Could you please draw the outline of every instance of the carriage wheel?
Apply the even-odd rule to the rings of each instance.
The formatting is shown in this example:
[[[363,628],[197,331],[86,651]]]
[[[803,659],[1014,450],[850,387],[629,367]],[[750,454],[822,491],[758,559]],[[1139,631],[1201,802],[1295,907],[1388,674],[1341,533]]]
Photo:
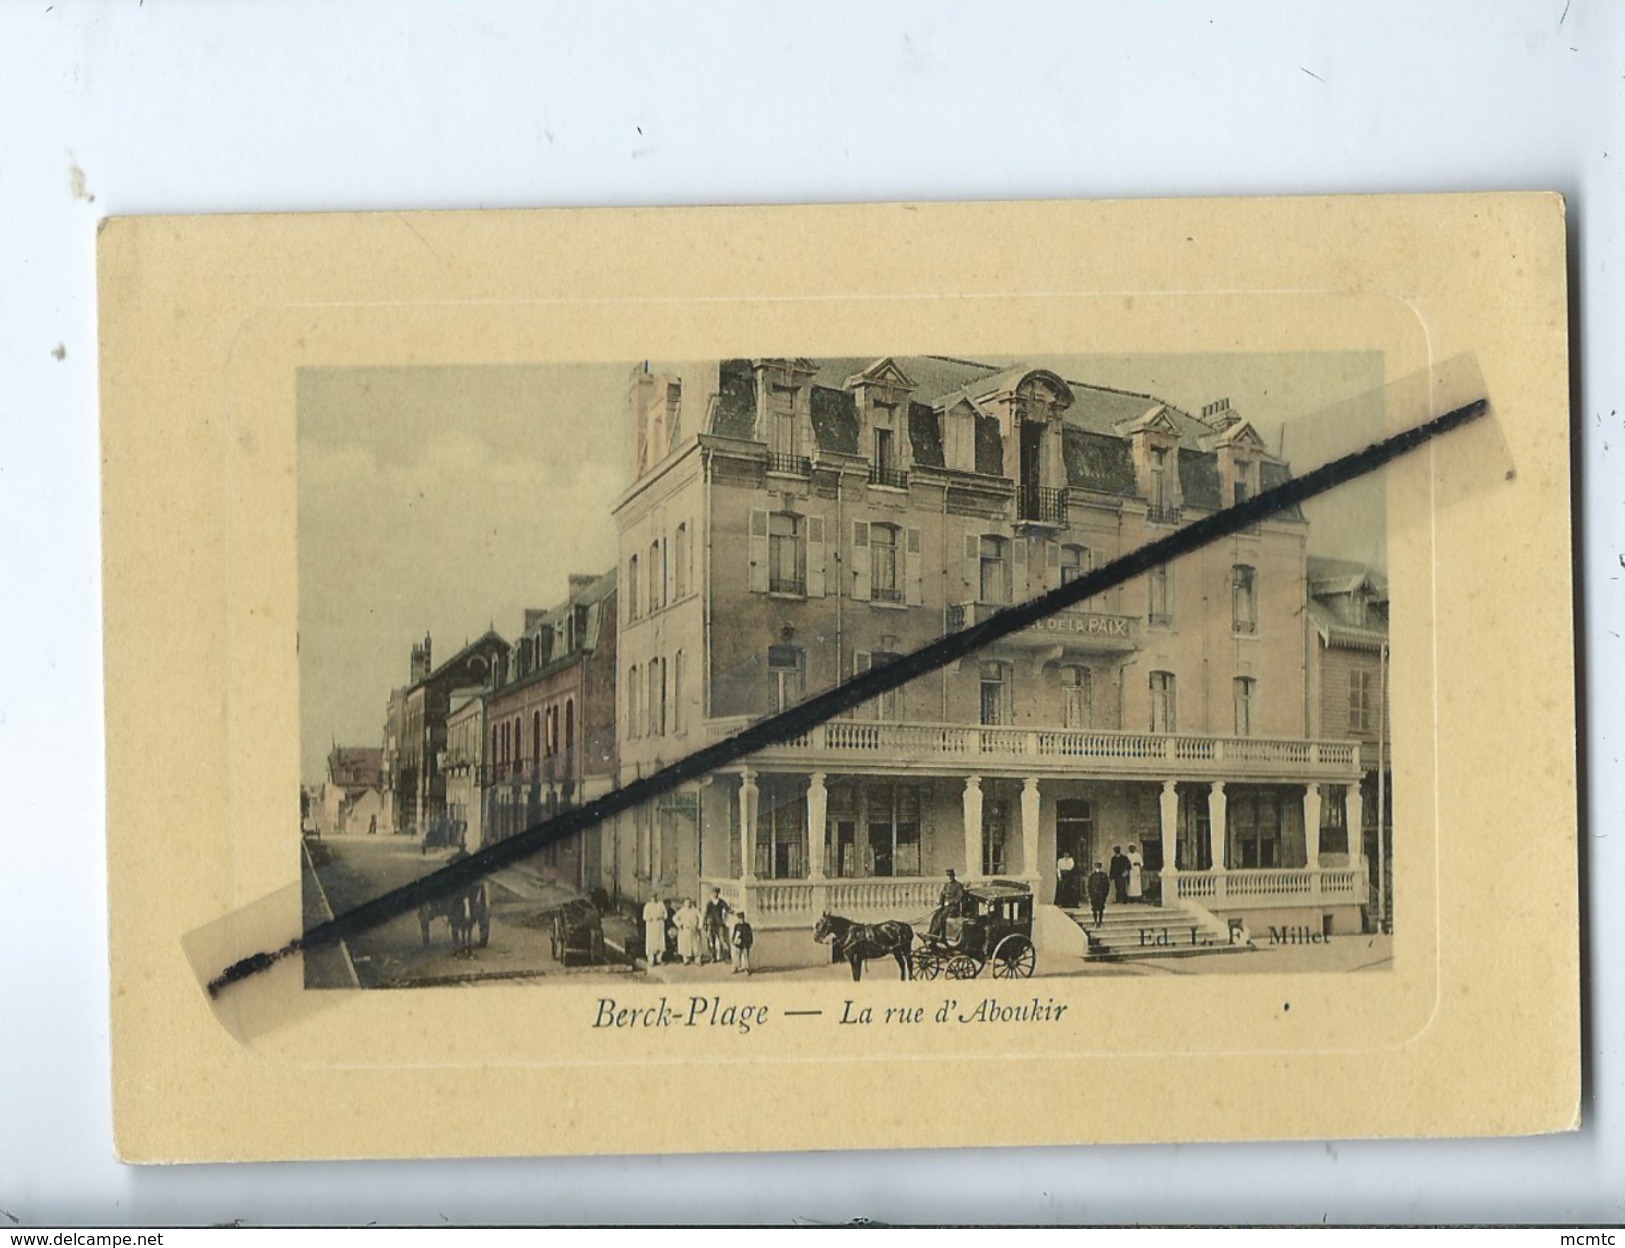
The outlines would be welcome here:
[[[947,962],[946,974],[949,979],[972,979],[977,977],[982,969],[982,963],[969,954],[956,954]]]
[[[933,952],[922,950],[914,954],[913,967],[913,974],[915,979],[934,980],[943,972],[943,961]]]
[[[1035,948],[1030,940],[1018,934],[1012,934],[1005,937],[993,952],[993,977],[998,978],[1030,978],[1034,972],[1036,961]]]

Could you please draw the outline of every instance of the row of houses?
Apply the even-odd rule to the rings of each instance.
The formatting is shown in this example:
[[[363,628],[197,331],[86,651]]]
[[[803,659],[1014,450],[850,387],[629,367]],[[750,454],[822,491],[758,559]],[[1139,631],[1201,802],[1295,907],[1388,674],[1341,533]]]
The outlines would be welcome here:
[[[564,601],[526,614],[512,643],[491,631],[436,666],[428,637],[411,652],[408,683],[391,694],[379,767],[380,800],[389,829],[457,828],[473,846],[501,839],[1013,602],[1061,584],[1186,522],[1287,479],[1289,468],[1225,399],[1192,414],[1157,398],[1066,379],[1048,370],[914,356],[883,359],[746,359],[642,365],[631,380],[626,428],[633,483],[611,506],[620,545],[616,569],[572,578]],[[1294,510],[1194,552],[815,729],[601,826],[540,864],[563,883],[620,896],[724,894],[753,915],[767,960],[808,960],[806,931],[826,908],[859,917],[913,915],[930,907],[943,872],[1026,880],[1048,901],[1062,856],[1090,864],[1133,842],[1164,908],[1330,932],[1357,931],[1387,914],[1386,723],[1387,592],[1382,576],[1360,565],[1311,556],[1309,522]]]

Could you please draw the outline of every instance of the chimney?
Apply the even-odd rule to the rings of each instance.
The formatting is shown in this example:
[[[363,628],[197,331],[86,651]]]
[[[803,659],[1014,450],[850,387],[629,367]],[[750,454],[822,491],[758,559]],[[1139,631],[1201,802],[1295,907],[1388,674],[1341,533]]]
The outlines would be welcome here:
[[[1204,405],[1201,414],[1203,420],[1219,430],[1225,429],[1236,423],[1242,418],[1231,409],[1231,400],[1226,397]]]
[[[430,634],[426,631],[422,647],[422,661],[425,678],[433,669],[431,650],[432,644]]]
[[[418,644],[414,644],[411,649],[409,683],[415,684],[422,680],[426,674],[423,647]]]

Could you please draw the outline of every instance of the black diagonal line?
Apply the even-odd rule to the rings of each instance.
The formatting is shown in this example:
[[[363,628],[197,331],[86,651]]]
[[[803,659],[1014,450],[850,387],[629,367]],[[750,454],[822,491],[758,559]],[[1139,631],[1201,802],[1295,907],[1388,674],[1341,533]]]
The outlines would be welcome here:
[[[227,967],[207,985],[210,996],[294,953],[330,946],[411,911],[423,903],[464,889],[495,871],[706,774],[769,747],[802,737],[819,725],[882,694],[971,655],[987,645],[1205,545],[1231,535],[1342,484],[1376,470],[1433,439],[1477,419],[1487,411],[1487,399],[1478,399],[1184,526],[1054,590],[1012,606],[811,697],[791,709],[756,722],[725,739],[699,749],[659,771],[636,780],[573,811],[563,813],[321,923],[278,950],[253,955]]]

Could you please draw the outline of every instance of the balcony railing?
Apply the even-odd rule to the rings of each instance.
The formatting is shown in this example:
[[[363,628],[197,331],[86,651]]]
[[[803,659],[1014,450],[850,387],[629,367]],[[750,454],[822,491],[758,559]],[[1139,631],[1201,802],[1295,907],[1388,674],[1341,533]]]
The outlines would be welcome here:
[[[1025,485],[1018,492],[1018,517],[1022,520],[1060,526],[1067,523],[1067,496],[1063,489],[1033,485]]]
[[[770,452],[767,458],[767,470],[772,473],[802,477],[809,476],[811,471],[810,458],[789,454]]]
[[[866,920],[926,916],[936,905],[941,886],[939,877],[894,877],[803,879],[788,880],[705,878],[700,881],[701,894],[707,896],[715,887],[732,908],[745,910],[754,926],[769,928],[811,926],[825,912]]]
[[[909,482],[909,475],[907,471],[893,469],[872,464],[869,474],[869,484],[879,485],[897,489],[907,489]]]
[[[818,725],[793,741],[766,748],[758,757],[803,764],[843,762],[908,768],[933,765],[982,769],[1004,765],[1011,769],[1075,773],[1081,764],[1095,764],[1108,773],[1168,778],[1231,777],[1320,778],[1348,783],[1361,775],[1358,742],[1216,736],[917,722],[907,723],[834,720]],[[707,740],[720,740],[751,724],[749,717],[707,720]]]
[[[1182,518],[1182,508],[1178,506],[1162,505],[1153,504],[1148,508],[1147,519],[1149,523],[1163,525],[1178,525]]]
[[[1217,871],[1181,871],[1172,876],[1178,896],[1226,910],[1320,904],[1364,904],[1368,901],[1364,867],[1343,868],[1282,868]],[[1262,934],[1254,932],[1255,941]]]

